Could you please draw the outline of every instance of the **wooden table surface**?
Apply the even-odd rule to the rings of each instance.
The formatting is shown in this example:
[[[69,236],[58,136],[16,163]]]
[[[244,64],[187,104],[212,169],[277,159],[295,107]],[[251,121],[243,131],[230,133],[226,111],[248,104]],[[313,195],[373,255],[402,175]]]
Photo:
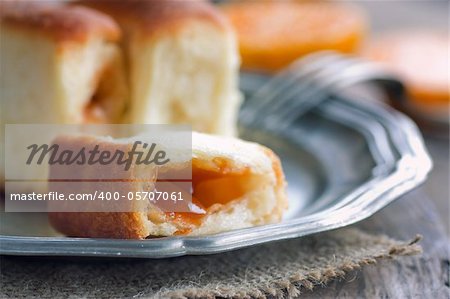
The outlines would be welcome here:
[[[384,261],[376,265],[364,267],[361,271],[353,272],[343,279],[335,281],[324,287],[317,288],[313,291],[304,291],[300,298],[450,298],[450,289],[449,285],[450,265],[449,256],[450,244],[448,239],[449,193],[449,149],[448,140],[439,140],[428,138],[427,144],[436,165],[427,183],[399,199],[370,218],[356,225],[368,231],[381,232],[391,237],[406,240],[411,239],[417,234],[421,234],[423,238],[420,243],[423,248],[422,256],[403,257],[394,261]]]
[[[386,261],[373,266],[368,266],[357,272],[352,273],[339,281],[334,282],[325,287],[303,293],[300,298],[450,298],[450,260],[449,188],[450,184],[449,173],[449,140],[434,138],[426,135],[426,145],[434,161],[434,168],[425,184],[419,188],[407,194],[368,219],[356,225],[369,231],[382,232],[394,238],[407,240],[420,233],[423,237],[421,243],[423,250],[423,256],[404,257],[395,261]],[[436,28],[448,31],[449,17],[449,1],[358,1],[358,4],[365,7],[371,20],[371,27],[374,35],[386,30],[417,27]]]

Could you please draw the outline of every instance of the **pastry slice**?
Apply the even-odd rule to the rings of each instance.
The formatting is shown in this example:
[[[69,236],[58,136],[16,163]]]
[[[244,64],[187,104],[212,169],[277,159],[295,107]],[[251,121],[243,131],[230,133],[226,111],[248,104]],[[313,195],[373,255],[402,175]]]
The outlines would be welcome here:
[[[169,169],[178,171],[183,167],[192,167],[192,187],[190,191],[192,198],[188,211],[178,212],[164,210],[150,201],[135,201],[133,204],[136,211],[122,212],[53,212],[49,214],[50,221],[55,229],[68,236],[81,237],[140,239],[156,236],[193,235],[207,235],[242,228],[278,222],[287,208],[287,200],[285,190],[286,184],[279,159],[271,150],[263,146],[230,137],[221,137],[199,133],[192,133],[192,154],[185,158],[171,156],[171,161],[156,170],[153,166],[134,163],[124,178],[121,174],[120,185],[111,185],[110,191],[118,191],[122,194],[153,191],[162,174]],[[72,137],[64,136],[55,141],[61,147],[76,150],[99,144],[101,149],[106,149],[113,152],[119,149],[124,150],[132,148],[132,141],[84,136]],[[77,180],[97,178],[104,178],[110,174],[122,173],[118,165],[109,165],[104,168],[79,170]],[[50,181],[70,176],[70,172],[61,169],[59,165],[51,165],[50,170]],[[80,193],[94,193],[100,187],[89,183],[78,189]]]
[[[145,1],[137,0],[121,1],[114,0],[108,1],[86,0],[77,3],[97,9],[113,17],[121,26],[125,36],[123,44],[129,68],[129,78],[131,93],[131,106],[127,122],[134,123],[191,124],[193,129],[197,131],[226,135],[233,135],[236,130],[236,120],[240,98],[238,90],[238,77],[239,61],[237,45],[234,34],[224,17],[210,4],[205,1]]]
[[[2,101],[2,123],[117,123],[125,112],[126,88],[121,56],[117,45],[120,35],[120,29],[110,17],[88,8],[62,5],[55,2],[41,1],[0,1],[0,55],[2,74],[0,78],[0,94]]]

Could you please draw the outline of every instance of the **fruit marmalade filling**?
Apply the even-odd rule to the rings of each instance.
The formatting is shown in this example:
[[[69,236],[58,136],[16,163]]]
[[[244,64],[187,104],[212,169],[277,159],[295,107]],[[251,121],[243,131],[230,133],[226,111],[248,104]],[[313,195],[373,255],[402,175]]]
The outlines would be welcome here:
[[[249,179],[250,175],[248,170],[233,172],[228,169],[219,168],[206,170],[197,166],[193,162],[192,171],[192,195],[191,210],[196,212],[167,212],[166,215],[170,217],[174,223],[178,224],[183,227],[196,227],[200,225],[208,210],[213,206],[224,205],[234,200],[241,198],[248,191],[251,186]],[[177,234],[187,233],[178,230]]]

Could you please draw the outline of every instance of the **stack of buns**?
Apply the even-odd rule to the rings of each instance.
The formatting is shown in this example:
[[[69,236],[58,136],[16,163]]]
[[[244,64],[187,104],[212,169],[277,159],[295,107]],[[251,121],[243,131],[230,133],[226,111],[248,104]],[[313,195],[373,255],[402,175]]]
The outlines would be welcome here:
[[[238,87],[239,58],[235,37],[225,18],[209,3],[202,1],[151,0],[147,1],[90,1],[78,2],[9,0],[0,2],[0,56],[2,75],[0,79],[0,96],[2,103],[0,124],[113,124],[120,123],[143,124],[190,124],[193,130],[222,135],[234,135],[236,131],[236,120],[240,102]],[[4,152],[4,130],[0,130],[0,155]],[[4,170],[4,159],[0,160],[0,167]]]
[[[2,101],[1,124],[97,124],[120,123],[155,124],[190,124],[195,131],[220,135],[235,135],[240,99],[238,84],[239,58],[237,44],[231,28],[224,17],[206,1],[136,0],[121,1],[117,0],[101,1],[85,0],[76,2],[6,1],[0,2],[0,58],[3,76],[0,77],[0,94]],[[146,210],[110,212],[54,212],[49,214],[51,222],[56,229],[68,236],[142,239],[151,236],[202,235],[279,221],[287,206],[284,177],[279,159],[268,148],[231,137],[192,133],[192,155],[185,162],[192,166],[192,204],[196,209],[185,212],[166,212],[144,201]],[[89,144],[100,143],[111,151],[132,146],[126,141],[103,137],[67,136],[55,140],[60,146],[80,149]],[[149,185],[143,185],[132,172],[123,182],[127,191],[153,191]],[[133,164],[134,169],[147,178],[157,179],[158,172]],[[64,168],[61,174],[53,164],[50,168],[49,186],[52,191],[52,175],[56,175],[56,179],[64,178]],[[92,192],[98,186],[87,184],[85,190],[74,190],[86,193]],[[76,172],[82,180],[87,178],[87,170],[83,168]],[[178,168],[178,164],[171,162],[165,168]],[[95,174],[101,178],[106,174],[104,169]]]

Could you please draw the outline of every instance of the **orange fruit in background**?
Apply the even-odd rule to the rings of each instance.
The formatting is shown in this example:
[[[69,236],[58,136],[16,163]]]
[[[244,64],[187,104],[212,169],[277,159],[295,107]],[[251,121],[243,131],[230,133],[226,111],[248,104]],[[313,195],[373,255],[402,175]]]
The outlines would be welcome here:
[[[448,107],[450,103],[449,90],[449,55],[450,39],[447,34],[433,31],[398,31],[378,37],[371,41],[363,51],[363,55],[368,58],[382,63],[385,67],[399,76],[406,84],[412,102],[419,105],[438,108],[441,107]]]
[[[232,2],[221,6],[222,10],[227,15],[235,29],[238,37],[243,68],[271,71],[275,71],[286,66],[301,56],[320,50],[334,50],[347,53],[357,50],[365,34],[366,20],[361,10],[354,6],[345,5],[341,3],[293,1],[244,1],[242,2]]]

